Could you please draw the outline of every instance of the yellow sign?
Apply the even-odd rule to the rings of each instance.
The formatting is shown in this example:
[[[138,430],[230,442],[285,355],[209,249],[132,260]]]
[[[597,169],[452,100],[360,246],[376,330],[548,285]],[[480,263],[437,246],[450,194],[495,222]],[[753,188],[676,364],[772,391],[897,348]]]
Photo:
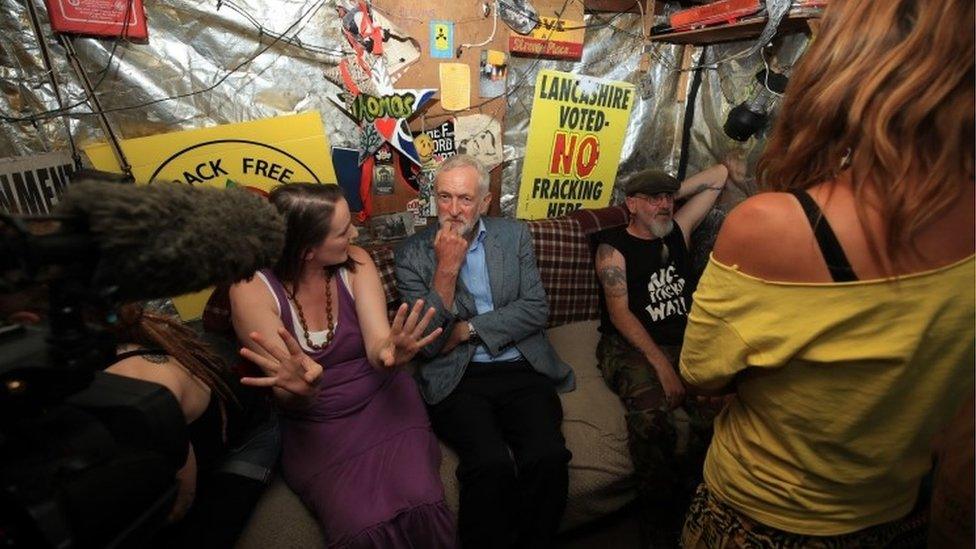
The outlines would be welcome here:
[[[518,201],[517,216],[526,220],[559,216],[581,208],[598,208],[608,206],[620,158],[620,154],[635,95],[635,88],[632,84],[543,69],[537,77]]]
[[[572,60],[580,60],[582,56],[585,30],[584,17],[584,2],[568,2],[564,0],[534,0],[532,4],[538,12],[537,23],[527,36],[511,32],[509,39],[509,50],[512,55]]]
[[[137,183],[172,181],[194,185],[206,185],[224,188],[228,186],[244,186],[265,193],[278,184],[304,182],[336,184],[337,180],[331,158],[331,149],[318,112],[311,112],[125,140],[121,141],[121,147],[132,166],[132,173]],[[183,320],[200,318],[211,289],[172,299]],[[122,172],[108,144],[99,144],[83,149],[96,169],[112,172]]]

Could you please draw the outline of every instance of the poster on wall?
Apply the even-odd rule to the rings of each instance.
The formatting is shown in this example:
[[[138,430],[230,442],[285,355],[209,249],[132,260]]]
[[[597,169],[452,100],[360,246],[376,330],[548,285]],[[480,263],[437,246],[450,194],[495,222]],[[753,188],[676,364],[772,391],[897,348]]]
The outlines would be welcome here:
[[[46,0],[50,24],[55,32],[101,37],[122,37],[134,41],[145,42],[148,37],[147,24],[142,0],[131,0],[110,2],[105,0]]]
[[[634,100],[635,88],[632,84],[543,69],[537,76],[517,207],[517,218],[534,219],[559,216],[581,208],[598,208],[608,206],[620,158],[620,154]]]
[[[75,168],[70,154],[66,152],[51,152],[33,156],[4,158],[0,159],[0,210],[10,214],[27,215],[43,215],[51,213],[69,183],[69,179]]]
[[[439,125],[424,131],[413,132],[413,137],[421,162],[420,166],[411,166],[405,175],[406,182],[419,193],[417,198],[408,202],[407,209],[414,213],[415,224],[425,226],[427,217],[436,216],[436,204],[433,198],[433,181],[438,166],[447,158],[457,153],[455,137],[455,123],[453,119],[449,119]]]
[[[434,20],[429,23],[430,27],[430,33],[429,40],[431,57],[437,59],[452,59],[454,56],[454,24],[452,21],[440,20]]]
[[[457,149],[459,153],[473,156],[479,160],[487,169],[491,170],[503,161],[503,153],[500,122],[493,117],[483,114],[475,114],[466,116],[457,117],[455,123]]]
[[[120,145],[132,165],[132,172],[136,182],[143,184],[164,181],[219,187],[240,186],[264,196],[275,185],[302,182],[336,184],[337,180],[330,154],[330,146],[318,111],[125,140]],[[199,318],[211,291],[205,291],[173,299],[174,304],[184,320]],[[108,144],[100,144],[83,149],[96,169],[113,172],[121,171]]]

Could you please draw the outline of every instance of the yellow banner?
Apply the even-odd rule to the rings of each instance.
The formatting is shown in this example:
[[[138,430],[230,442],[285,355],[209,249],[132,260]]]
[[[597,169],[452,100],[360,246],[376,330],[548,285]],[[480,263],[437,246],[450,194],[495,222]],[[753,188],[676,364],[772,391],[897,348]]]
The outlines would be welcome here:
[[[581,208],[597,208],[609,205],[623,142],[635,96],[635,88],[632,84],[543,69],[537,76],[517,208],[517,216],[526,220],[559,216]]]
[[[337,180],[331,158],[331,149],[318,111],[125,140],[121,141],[121,147],[132,167],[132,173],[137,183],[172,181],[195,185],[206,185],[220,187],[245,186],[264,194],[277,184],[303,182],[336,184]],[[210,290],[172,299],[183,320],[200,318]],[[96,169],[117,173],[122,171],[109,145],[99,144],[83,149]]]

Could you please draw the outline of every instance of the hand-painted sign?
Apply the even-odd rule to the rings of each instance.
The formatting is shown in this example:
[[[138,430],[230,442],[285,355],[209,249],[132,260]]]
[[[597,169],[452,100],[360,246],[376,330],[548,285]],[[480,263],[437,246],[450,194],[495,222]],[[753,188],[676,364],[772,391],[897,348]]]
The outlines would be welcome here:
[[[582,56],[585,27],[583,20],[584,7],[582,2],[565,4],[563,0],[542,0],[535,3],[539,11],[538,24],[528,35],[510,34],[509,41],[509,50],[512,55],[520,55],[569,60],[580,60]]]
[[[624,137],[634,99],[635,87],[631,84],[542,69],[538,74],[519,193],[517,217],[531,219],[559,216],[577,209],[603,207],[609,204]]]

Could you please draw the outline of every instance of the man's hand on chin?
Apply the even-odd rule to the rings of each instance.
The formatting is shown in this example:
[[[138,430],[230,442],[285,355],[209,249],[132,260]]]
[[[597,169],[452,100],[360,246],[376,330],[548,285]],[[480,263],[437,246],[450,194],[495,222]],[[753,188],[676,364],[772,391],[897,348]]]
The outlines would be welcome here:
[[[457,275],[466,257],[468,243],[459,233],[461,226],[458,222],[446,221],[435,236],[434,246],[438,269]]]

